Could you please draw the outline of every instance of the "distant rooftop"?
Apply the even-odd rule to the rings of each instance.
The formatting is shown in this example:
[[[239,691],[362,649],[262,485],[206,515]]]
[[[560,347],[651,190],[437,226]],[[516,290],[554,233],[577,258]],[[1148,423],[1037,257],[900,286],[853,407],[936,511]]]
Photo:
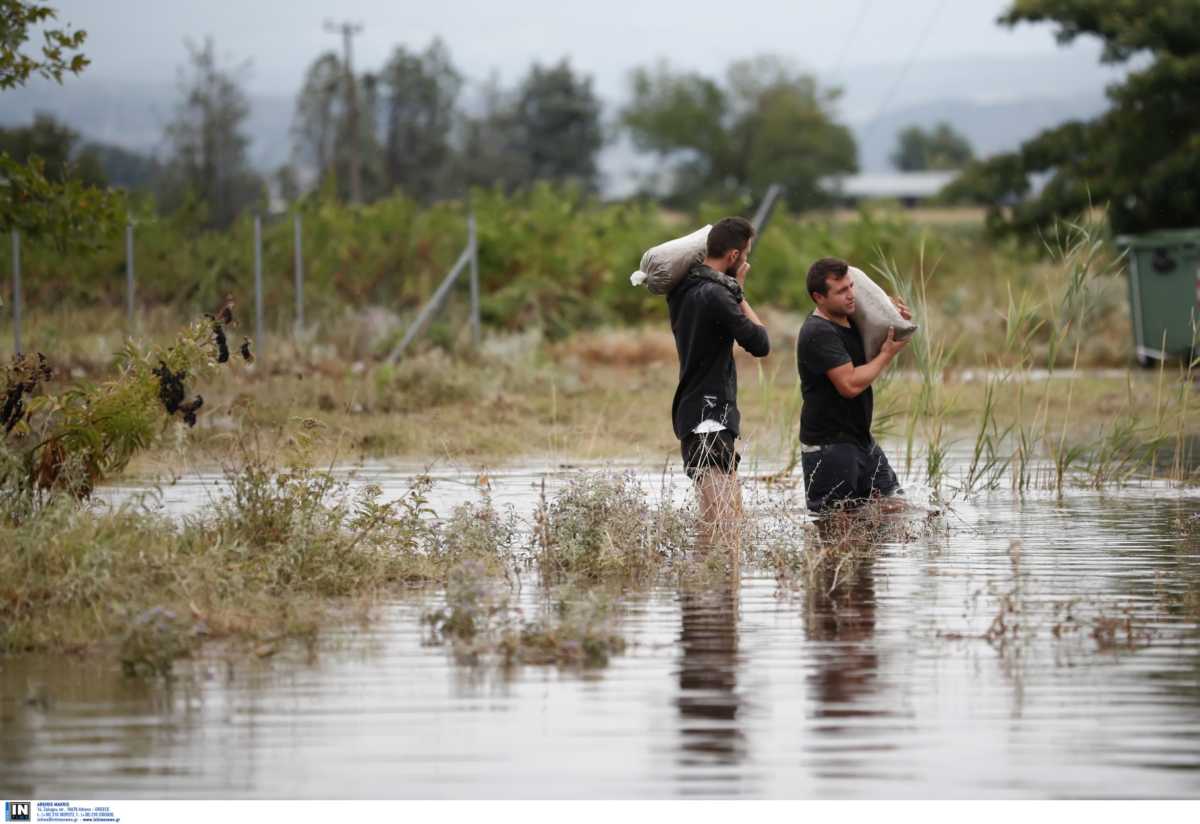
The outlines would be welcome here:
[[[959,174],[954,171],[927,171],[921,172],[870,173],[822,178],[819,184],[826,192],[848,198],[926,199],[935,196]]]

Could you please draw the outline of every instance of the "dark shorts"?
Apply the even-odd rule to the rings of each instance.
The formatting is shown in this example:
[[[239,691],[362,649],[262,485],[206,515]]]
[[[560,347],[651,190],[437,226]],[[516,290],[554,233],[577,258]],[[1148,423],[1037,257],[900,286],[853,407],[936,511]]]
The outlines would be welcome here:
[[[728,429],[715,432],[701,433],[691,433],[681,443],[681,449],[685,471],[689,478],[695,479],[698,473],[704,469],[715,469],[728,474],[736,471],[740,458],[734,447],[735,436]]]
[[[826,444],[816,450],[804,451],[801,456],[808,509],[813,512],[823,512],[838,507],[850,507],[860,504],[870,498],[896,494],[900,491],[897,478],[882,450],[874,443],[869,448],[853,443]]]

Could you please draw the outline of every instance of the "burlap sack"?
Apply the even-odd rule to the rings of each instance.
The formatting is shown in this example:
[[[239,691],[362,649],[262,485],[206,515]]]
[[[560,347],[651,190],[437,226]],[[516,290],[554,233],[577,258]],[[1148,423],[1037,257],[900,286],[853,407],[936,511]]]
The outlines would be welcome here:
[[[853,276],[856,308],[851,316],[863,340],[866,357],[870,360],[878,355],[890,327],[895,329],[895,340],[903,340],[912,336],[919,327],[912,320],[904,320],[884,290],[860,269],[850,266],[849,273]]]
[[[643,254],[639,270],[632,273],[630,280],[633,286],[645,285],[652,294],[667,294],[683,279],[691,268],[705,260],[707,236],[711,227],[711,223],[688,235],[668,241],[651,248]]]

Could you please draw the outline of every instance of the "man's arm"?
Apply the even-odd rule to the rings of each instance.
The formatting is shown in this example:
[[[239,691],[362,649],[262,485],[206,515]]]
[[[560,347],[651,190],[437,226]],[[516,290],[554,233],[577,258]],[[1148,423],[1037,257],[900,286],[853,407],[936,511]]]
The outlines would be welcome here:
[[[748,302],[743,298],[739,307],[743,314],[755,324],[765,329],[765,324],[761,321]]]
[[[721,323],[729,330],[738,344],[755,357],[764,357],[769,353],[770,345],[767,329],[745,299],[737,303],[732,293],[720,286],[713,290],[716,296],[715,303]]]
[[[850,363],[845,363],[826,372],[827,376],[841,396],[848,399],[855,398],[868,388],[878,377],[899,351],[907,344],[907,340],[895,342],[893,329],[889,329],[888,337],[883,344],[879,354],[866,364],[857,367]]]

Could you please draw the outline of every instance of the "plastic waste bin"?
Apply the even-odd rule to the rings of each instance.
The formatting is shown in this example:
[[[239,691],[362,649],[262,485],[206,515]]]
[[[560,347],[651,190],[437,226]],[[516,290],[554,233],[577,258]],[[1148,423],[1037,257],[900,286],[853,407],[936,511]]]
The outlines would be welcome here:
[[[1162,231],[1117,237],[1117,244],[1126,249],[1131,313],[1136,356],[1139,365],[1148,366],[1164,360],[1185,359],[1200,354],[1200,229]]]

